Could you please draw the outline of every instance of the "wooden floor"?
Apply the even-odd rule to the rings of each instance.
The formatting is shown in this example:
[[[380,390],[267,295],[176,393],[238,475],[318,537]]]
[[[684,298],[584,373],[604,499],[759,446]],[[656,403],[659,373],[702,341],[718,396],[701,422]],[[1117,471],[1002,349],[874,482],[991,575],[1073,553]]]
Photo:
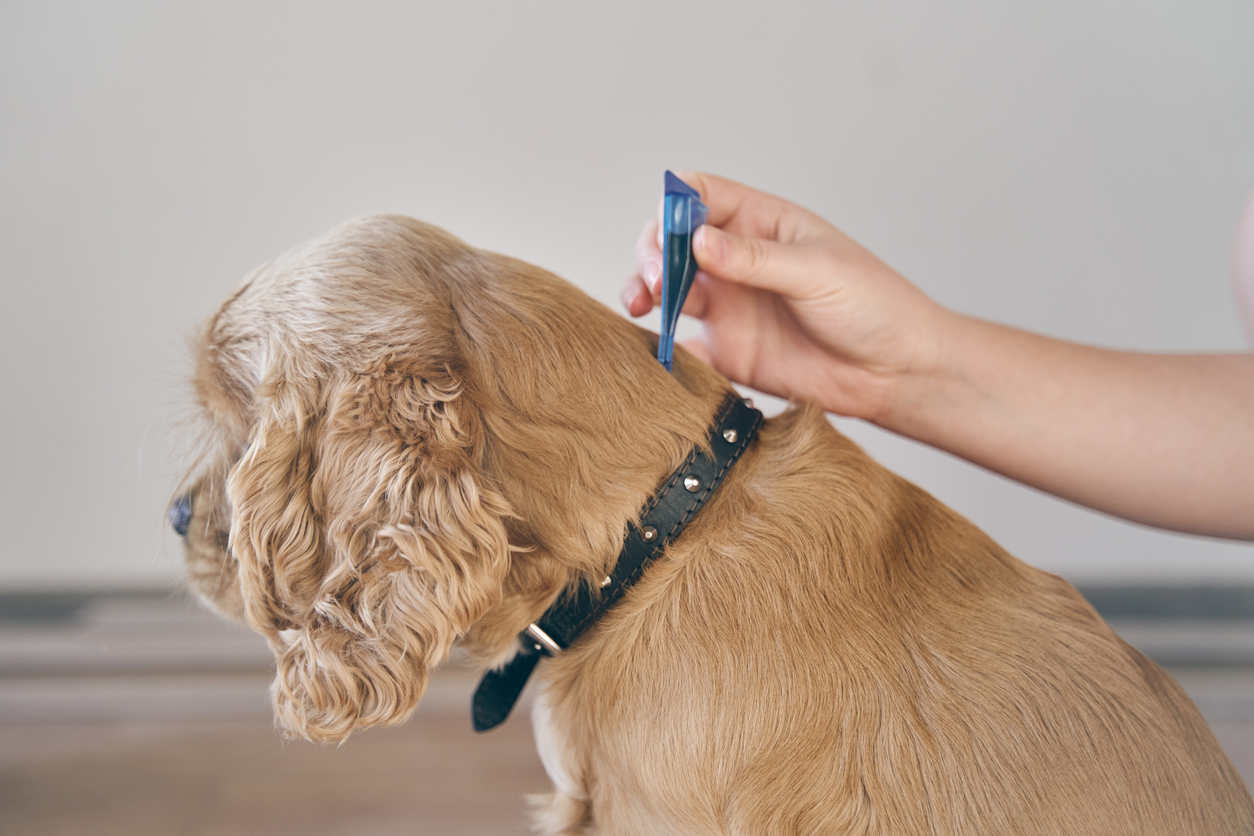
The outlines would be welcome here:
[[[495,731],[491,737],[473,736],[465,716],[422,714],[400,728],[365,732],[336,749],[299,742],[280,743],[266,719],[166,724],[137,723],[0,726],[0,832],[7,836],[69,834],[136,836],[223,834],[361,834],[365,836],[400,834],[527,834],[522,794],[548,789],[525,718]]]
[[[433,834],[443,836],[528,833],[524,794],[548,791],[548,782],[536,756],[525,706],[503,726],[483,736],[471,731],[467,703],[476,678],[456,668],[436,673],[418,714],[403,726],[360,733],[338,748],[281,740],[271,727],[267,694],[269,653],[256,636],[232,629],[174,596],[133,595],[10,603],[8,619],[0,612],[0,834],[7,836],[207,834],[234,836]],[[1194,698],[1248,783],[1254,776],[1254,621],[1127,620],[1117,625],[1125,637],[1163,659]]]
[[[477,677],[456,668],[436,672],[419,712],[403,726],[359,733],[338,747],[282,740],[272,727],[268,695],[271,656],[258,636],[231,627],[175,596],[133,595],[74,601],[47,601],[43,609],[0,621],[0,833],[4,836],[164,836],[168,834],[230,836],[445,834],[528,834],[524,794],[548,791],[549,783],[536,756],[526,703],[502,726],[485,735],[472,732],[468,704]]]

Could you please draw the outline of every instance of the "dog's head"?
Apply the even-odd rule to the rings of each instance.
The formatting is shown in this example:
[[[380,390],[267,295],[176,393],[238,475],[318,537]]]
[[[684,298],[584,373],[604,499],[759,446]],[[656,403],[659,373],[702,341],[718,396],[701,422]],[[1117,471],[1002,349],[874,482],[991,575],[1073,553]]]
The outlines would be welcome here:
[[[510,654],[514,635],[574,579],[597,575],[614,556],[626,522],[656,482],[703,433],[709,414],[701,402],[717,402],[726,384],[687,356],[678,365],[678,384],[651,357],[651,338],[555,277],[529,265],[475,249],[433,227],[404,218],[375,216],[348,223],[253,273],[205,326],[199,342],[196,387],[208,451],[170,515],[185,536],[189,581],[215,608],[267,636],[277,657],[274,703],[282,727],[313,739],[341,739],[355,728],[404,720],[425,690],[427,673],[461,641],[473,657],[488,664]]]

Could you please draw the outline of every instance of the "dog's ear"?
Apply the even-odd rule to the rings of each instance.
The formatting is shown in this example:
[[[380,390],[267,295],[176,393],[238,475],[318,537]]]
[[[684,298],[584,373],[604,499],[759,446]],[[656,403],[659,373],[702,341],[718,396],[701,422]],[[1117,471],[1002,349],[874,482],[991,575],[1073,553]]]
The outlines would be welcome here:
[[[445,660],[452,643],[498,600],[511,555],[504,521],[511,513],[506,502],[483,478],[484,437],[477,411],[468,404],[455,375],[446,367],[434,372],[406,359],[406,352],[390,352],[365,371],[324,380],[313,374],[277,373],[256,392],[257,418],[248,449],[230,475],[229,494],[233,510],[230,543],[239,564],[247,618],[253,627],[269,636],[279,661],[273,696],[278,719],[283,728],[311,739],[341,739],[355,728],[404,721],[415,708],[426,686],[427,669]]]

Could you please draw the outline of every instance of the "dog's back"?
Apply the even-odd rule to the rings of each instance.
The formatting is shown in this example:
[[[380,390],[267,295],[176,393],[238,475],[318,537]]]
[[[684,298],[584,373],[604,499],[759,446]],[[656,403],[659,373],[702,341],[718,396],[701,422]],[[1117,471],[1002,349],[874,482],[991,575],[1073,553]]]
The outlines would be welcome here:
[[[711,506],[640,587],[586,644],[551,665],[537,718],[547,764],[588,806],[558,797],[548,812],[569,826],[595,810],[596,833],[1225,834],[1254,832],[1254,807],[1239,777],[1187,696],[1160,668],[1118,638],[1068,583],[1013,559],[976,528],[919,489],[878,467],[813,409],[798,409],[771,421]]]

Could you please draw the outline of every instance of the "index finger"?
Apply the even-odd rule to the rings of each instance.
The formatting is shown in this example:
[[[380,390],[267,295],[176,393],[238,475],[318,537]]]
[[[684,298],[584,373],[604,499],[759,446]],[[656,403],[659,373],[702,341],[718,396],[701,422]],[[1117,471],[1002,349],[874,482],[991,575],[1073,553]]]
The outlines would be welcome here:
[[[708,224],[744,236],[789,243],[809,237],[828,224],[816,215],[781,198],[751,188],[737,182],[706,173],[685,171],[677,173],[681,178],[696,189],[709,209]]]

